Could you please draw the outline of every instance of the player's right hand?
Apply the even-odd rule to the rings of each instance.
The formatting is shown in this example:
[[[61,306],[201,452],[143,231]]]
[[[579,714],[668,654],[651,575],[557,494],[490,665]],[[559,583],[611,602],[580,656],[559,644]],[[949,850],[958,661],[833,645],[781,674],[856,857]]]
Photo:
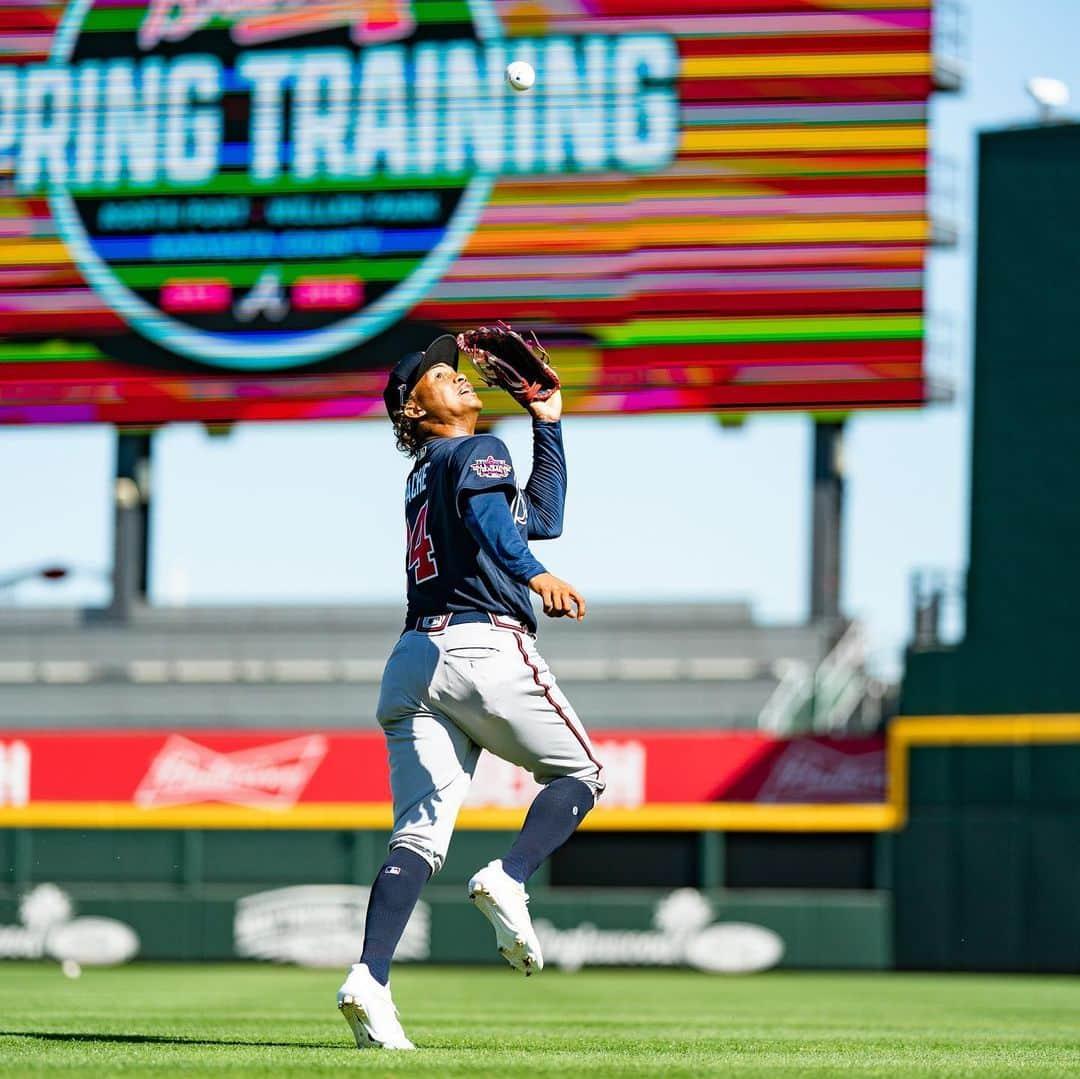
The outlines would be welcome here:
[[[580,622],[585,616],[586,610],[585,599],[575,587],[549,573],[542,573],[529,580],[529,588],[542,598],[544,614],[551,618],[568,617]]]

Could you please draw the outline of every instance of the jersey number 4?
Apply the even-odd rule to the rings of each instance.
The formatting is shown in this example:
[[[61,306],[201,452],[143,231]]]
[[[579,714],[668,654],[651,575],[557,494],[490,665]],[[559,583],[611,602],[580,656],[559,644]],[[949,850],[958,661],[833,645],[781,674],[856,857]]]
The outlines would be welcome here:
[[[427,528],[428,504],[426,501],[420,508],[408,537],[408,555],[407,572],[414,572],[414,579],[417,584],[430,580],[438,576],[438,569],[434,554],[434,545]]]

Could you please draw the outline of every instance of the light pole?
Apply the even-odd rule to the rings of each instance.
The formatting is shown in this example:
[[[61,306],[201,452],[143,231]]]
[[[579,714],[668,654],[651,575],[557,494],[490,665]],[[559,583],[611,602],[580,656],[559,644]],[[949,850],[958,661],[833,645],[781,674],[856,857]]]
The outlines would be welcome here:
[[[7,592],[12,590],[18,585],[26,581],[34,580],[57,581],[69,577],[70,571],[67,567],[54,565],[37,566],[14,571],[9,571],[0,576],[0,592]]]

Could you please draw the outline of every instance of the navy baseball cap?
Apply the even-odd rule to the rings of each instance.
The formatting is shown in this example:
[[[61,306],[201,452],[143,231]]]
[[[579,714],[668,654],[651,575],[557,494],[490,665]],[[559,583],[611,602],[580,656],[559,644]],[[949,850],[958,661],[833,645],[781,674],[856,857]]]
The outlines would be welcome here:
[[[405,405],[413,389],[426,372],[435,365],[444,363],[458,370],[458,345],[455,337],[450,334],[444,334],[433,341],[425,350],[410,352],[400,359],[391,371],[383,395],[388,414],[393,418]]]

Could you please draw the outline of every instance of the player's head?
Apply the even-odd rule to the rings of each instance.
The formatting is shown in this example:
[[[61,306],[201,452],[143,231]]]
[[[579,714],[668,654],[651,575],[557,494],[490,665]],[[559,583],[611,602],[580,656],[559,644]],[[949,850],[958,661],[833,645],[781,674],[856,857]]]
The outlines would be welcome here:
[[[384,401],[392,422],[399,449],[411,455],[415,454],[426,439],[449,426],[475,419],[483,405],[464,374],[458,373],[458,346],[454,336],[447,334],[436,339],[424,351],[407,353],[391,371],[384,394]]]

